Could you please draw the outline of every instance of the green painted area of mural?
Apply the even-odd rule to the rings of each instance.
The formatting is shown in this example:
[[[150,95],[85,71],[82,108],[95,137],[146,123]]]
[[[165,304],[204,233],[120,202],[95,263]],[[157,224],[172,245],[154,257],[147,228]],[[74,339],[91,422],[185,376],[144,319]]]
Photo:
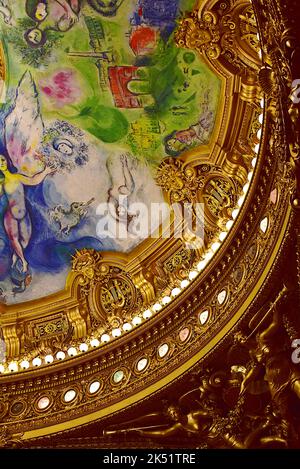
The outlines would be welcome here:
[[[24,33],[35,26],[34,20],[25,16],[24,2],[19,0],[14,8],[17,13],[16,27],[4,29],[4,38],[10,59],[9,72],[12,86],[16,85],[25,69],[31,69],[38,86],[46,81],[61,68],[72,71],[73,86],[79,86],[72,99],[61,101],[41,92],[41,104],[44,117],[66,119],[88,132],[101,141],[108,143],[121,142],[140,159],[155,165],[160,161],[164,153],[163,139],[174,131],[189,127],[196,122],[207,99],[203,94],[209,89],[210,108],[215,112],[217,107],[220,90],[220,82],[195,53],[177,48],[173,40],[173,32],[166,41],[158,34],[156,46],[146,55],[136,56],[128,43],[131,29],[130,18],[137,4],[133,1],[121,6],[118,20],[113,17],[108,19],[96,13],[90,6],[83,4],[78,23],[64,33],[46,28],[47,40],[43,47],[37,48],[29,47],[24,39]],[[131,108],[122,107],[116,108],[110,87],[109,69],[122,66],[137,67],[136,79],[131,80],[127,88],[137,99],[140,104]],[[194,2],[185,0],[180,3],[180,11],[191,9]],[[47,82],[42,89],[47,90]]]
[[[120,111],[95,103],[95,99],[91,99],[86,102],[86,106],[81,109],[78,118],[75,119],[76,124],[85,129],[94,136],[100,140],[107,143],[111,143],[119,141],[128,133],[128,122]]]

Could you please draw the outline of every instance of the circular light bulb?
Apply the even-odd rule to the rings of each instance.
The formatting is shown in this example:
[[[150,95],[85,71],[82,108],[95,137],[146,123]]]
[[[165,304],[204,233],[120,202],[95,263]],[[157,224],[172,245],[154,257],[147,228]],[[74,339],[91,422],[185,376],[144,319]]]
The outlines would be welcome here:
[[[212,244],[211,249],[214,251],[212,252],[216,252],[219,248],[221,246],[220,242],[216,242]]]
[[[101,337],[101,342],[106,343],[104,342],[109,342],[110,340],[110,336],[107,334],[103,334]]]
[[[41,366],[42,362],[42,360],[38,357],[37,357],[33,359],[32,362],[33,366],[37,367]]]
[[[73,357],[77,355],[77,351],[75,347],[70,347],[68,350],[68,355],[71,357]]]
[[[144,310],[143,315],[144,319],[149,319],[152,315],[152,313],[149,309],[145,311]]]
[[[63,351],[59,351],[56,355],[56,358],[59,360],[64,360],[65,358],[65,353]]]
[[[142,320],[139,316],[135,316],[132,320],[132,324],[135,326],[139,326],[137,325],[141,324]]]
[[[171,293],[172,296],[176,296],[180,294],[181,290],[181,289],[177,287],[173,289]]]
[[[165,296],[164,298],[163,296],[162,302],[165,306],[167,304],[170,303],[171,299],[169,296]]]
[[[18,370],[18,364],[16,362],[13,362],[9,363],[9,364],[8,368],[10,372],[17,372]]]
[[[227,232],[223,231],[225,232],[221,232],[219,236],[220,241],[223,242],[227,236]]]
[[[181,288],[184,289],[188,286],[190,282],[186,279],[182,281],[181,284]]]
[[[88,350],[88,345],[85,343],[81,343],[79,347],[79,350],[82,352],[87,352]]]
[[[46,356],[45,357],[45,363],[50,364],[54,361],[54,359],[52,355],[48,355]]]
[[[198,275],[198,272],[196,271],[191,271],[189,274],[189,278],[192,282]]]
[[[24,369],[24,370],[29,368],[30,364],[28,360],[23,360],[20,364],[21,368]]]
[[[94,338],[95,339],[92,339],[90,343],[91,345],[91,347],[96,348],[100,345],[100,343],[98,339]]]

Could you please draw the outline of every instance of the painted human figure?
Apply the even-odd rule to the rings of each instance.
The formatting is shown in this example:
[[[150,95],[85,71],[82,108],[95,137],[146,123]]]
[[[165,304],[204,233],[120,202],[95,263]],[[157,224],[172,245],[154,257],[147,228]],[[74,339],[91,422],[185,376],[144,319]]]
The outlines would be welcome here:
[[[53,30],[61,32],[67,32],[78,22],[81,9],[85,0],[26,0],[26,14],[36,22],[36,26],[26,31],[24,38],[30,46],[35,48],[43,46],[47,40],[46,33],[47,30]],[[115,16],[123,0],[87,0],[88,4],[97,12],[103,16],[108,17]]]
[[[47,175],[53,173],[53,169],[46,167],[42,172],[38,173],[31,177],[17,173],[13,173],[9,170],[6,158],[0,154],[0,171],[4,177],[1,181],[0,195],[5,194],[7,198],[8,204],[4,216],[4,226],[13,250],[12,265],[13,270],[20,259],[22,266],[22,271],[25,275],[28,271],[28,263],[24,254],[24,249],[28,246],[31,236],[32,230],[32,226],[30,217],[26,207],[24,186],[35,186],[41,183]]]
[[[123,223],[126,227],[126,231],[129,231],[131,220],[138,214],[130,212],[130,199],[133,194],[135,189],[135,185],[133,177],[131,172],[128,166],[128,159],[126,154],[122,154],[120,159],[122,166],[122,171],[124,179],[124,184],[120,185],[113,183],[111,187],[108,192],[108,207],[109,207],[111,216],[119,223]]]
[[[198,122],[186,129],[174,132],[166,137],[164,142],[165,146],[166,153],[173,156],[177,156],[181,153],[196,146],[207,143],[209,138],[210,133],[214,116],[212,111],[205,111],[201,116]]]
[[[165,137],[164,140],[165,149],[166,153],[172,156],[179,156],[183,152],[200,145],[208,143],[214,120],[214,114],[209,105],[209,90],[204,94],[204,99],[202,107],[202,112],[197,122],[186,129],[175,131]]]
[[[37,23],[35,27],[28,30],[25,34],[25,38],[28,44],[32,47],[41,47],[46,41],[46,30],[53,30],[61,32],[65,32],[72,28],[79,19],[79,16],[82,0],[27,0],[26,5],[26,11],[29,17],[30,17]]]

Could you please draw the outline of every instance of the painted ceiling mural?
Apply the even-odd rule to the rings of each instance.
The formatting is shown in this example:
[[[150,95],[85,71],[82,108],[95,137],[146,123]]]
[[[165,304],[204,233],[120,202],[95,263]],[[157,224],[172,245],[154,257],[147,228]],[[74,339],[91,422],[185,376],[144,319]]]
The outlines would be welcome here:
[[[26,0],[0,0],[1,39],[7,72],[0,110],[0,301],[10,303],[26,301],[53,293],[64,288],[71,257],[77,249],[88,248],[128,252],[141,242],[141,236],[115,237],[103,236],[97,227],[104,214],[99,212],[99,205],[108,203],[109,209],[105,216],[126,224],[127,233],[132,233],[142,213],[131,213],[119,202],[122,195],[130,201],[147,204],[164,201],[163,195],[155,182],[155,169],[167,155],[177,157],[183,152],[208,143],[214,127],[220,92],[220,81],[193,52],[176,47],[173,38],[177,22],[183,13],[194,8],[192,0]]]

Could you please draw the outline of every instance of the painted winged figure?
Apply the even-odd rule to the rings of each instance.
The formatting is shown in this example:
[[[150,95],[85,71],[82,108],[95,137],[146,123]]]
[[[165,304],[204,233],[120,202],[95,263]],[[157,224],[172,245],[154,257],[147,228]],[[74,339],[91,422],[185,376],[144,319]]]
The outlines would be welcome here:
[[[44,166],[35,150],[42,141],[44,126],[40,111],[38,96],[35,84],[30,73],[26,71],[18,85],[13,107],[5,119],[4,128],[4,134],[7,156],[0,155],[0,172],[2,173],[0,193],[8,198],[4,214],[4,225],[10,244],[12,252],[11,271],[11,278],[17,287],[13,290],[17,293],[24,291],[31,279],[29,268],[24,252],[29,244],[32,232],[32,224],[26,201],[26,186],[35,186],[43,182],[47,175],[54,172],[52,168]]]

